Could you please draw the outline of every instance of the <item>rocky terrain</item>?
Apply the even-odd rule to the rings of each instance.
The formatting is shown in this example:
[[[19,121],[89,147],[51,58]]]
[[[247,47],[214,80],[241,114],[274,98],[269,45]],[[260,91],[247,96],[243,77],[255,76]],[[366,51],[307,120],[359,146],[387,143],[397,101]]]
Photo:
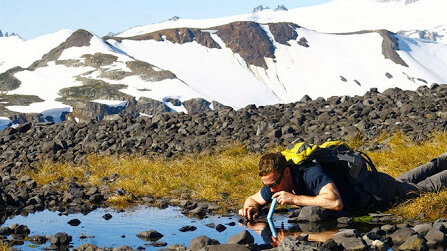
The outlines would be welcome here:
[[[200,99],[187,105],[197,112],[191,114],[162,112],[168,110],[145,99],[132,104],[138,106],[144,101],[146,106],[158,107],[161,113],[150,117],[129,113],[111,116],[104,114],[103,121],[97,122],[93,120],[89,123],[76,123],[72,121],[54,124],[48,123],[23,124],[15,128],[8,128],[3,131],[0,140],[2,147],[0,151],[0,160],[4,162],[15,162],[22,165],[33,165],[37,160],[44,159],[68,161],[81,161],[86,153],[114,154],[132,153],[171,156],[176,154],[195,153],[214,150],[238,141],[254,152],[265,151],[278,144],[286,145],[295,140],[302,140],[318,143],[331,139],[349,140],[354,138],[363,139],[366,143],[384,133],[405,132],[412,140],[423,140],[432,132],[445,130],[447,116],[446,107],[447,86],[434,84],[430,87],[422,86],[416,91],[405,91],[395,88],[379,93],[376,89],[372,89],[363,96],[320,98],[313,100],[307,97],[296,103],[259,107],[251,105],[239,110],[216,104],[214,110],[209,109],[209,104]],[[369,147],[376,148],[381,146],[372,143]]]
[[[209,153],[217,150],[221,147],[239,142],[252,151],[259,152],[265,151],[278,144],[286,145],[297,139],[318,143],[331,139],[349,140],[355,138],[367,142],[365,148],[380,149],[383,145],[372,141],[384,133],[403,132],[414,140],[424,140],[433,132],[445,130],[447,114],[447,85],[433,85],[429,87],[423,85],[415,91],[405,91],[395,88],[379,93],[376,89],[372,89],[363,96],[320,98],[315,100],[305,97],[300,102],[261,107],[250,105],[237,111],[229,107],[215,105],[215,110],[203,109],[197,113],[191,114],[164,112],[150,117],[133,114],[106,116],[99,122],[93,120],[89,123],[69,121],[60,123],[26,123],[14,128],[8,128],[1,132],[0,141],[0,208],[3,213],[3,220],[8,216],[33,212],[47,208],[65,213],[82,212],[86,213],[104,205],[109,196],[129,194],[122,189],[111,191],[102,186],[85,187],[77,184],[75,180],[58,180],[43,186],[37,185],[25,172],[43,160],[80,162],[85,161],[87,153],[107,154],[135,154],[171,157],[179,154],[200,153]],[[191,200],[187,193],[179,198],[154,198],[150,197],[138,198],[131,194],[137,201],[163,207],[172,204],[181,206],[186,214],[203,215],[219,208],[212,203]],[[359,238],[355,232],[349,232],[349,237]],[[115,177],[107,177],[104,182],[111,182]],[[67,186],[65,191],[58,190],[59,186]],[[200,110],[200,103],[191,105]],[[423,242],[420,237],[413,237],[416,241]]]

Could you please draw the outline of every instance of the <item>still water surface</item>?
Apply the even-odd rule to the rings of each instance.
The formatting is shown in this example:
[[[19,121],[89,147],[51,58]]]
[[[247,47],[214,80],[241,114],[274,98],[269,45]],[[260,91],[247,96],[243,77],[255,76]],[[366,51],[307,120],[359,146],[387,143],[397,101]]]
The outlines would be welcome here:
[[[188,247],[191,239],[203,234],[224,244],[229,237],[243,230],[249,230],[254,237],[257,244],[270,243],[275,243],[280,240],[272,238],[272,230],[266,222],[260,222],[247,226],[238,223],[239,216],[212,216],[201,220],[187,217],[181,214],[178,208],[172,207],[163,210],[151,207],[139,207],[135,209],[123,212],[119,212],[112,209],[98,209],[86,215],[80,214],[60,215],[56,212],[46,210],[25,216],[17,216],[6,221],[2,226],[9,226],[14,223],[27,225],[31,231],[30,235],[39,235],[50,236],[62,231],[73,237],[72,246],[77,247],[85,243],[89,243],[101,247],[117,247],[123,245],[131,246],[132,248],[143,247],[147,250],[156,250],[162,248],[150,246],[151,242],[139,239],[136,234],[142,231],[151,230],[156,230],[164,235],[159,241],[169,244],[180,244]],[[314,232],[313,230],[301,230],[298,226],[287,223],[287,218],[282,216],[274,216],[273,221],[278,238],[288,235],[298,235],[301,231]],[[310,233],[309,240],[322,241],[331,237],[337,230]],[[24,245],[15,247],[24,250],[38,250],[50,244],[48,243],[37,247],[28,241]],[[227,227],[222,233],[205,225],[210,223],[221,224]],[[180,227],[187,225],[194,226],[198,229],[191,232],[179,232]],[[67,222],[72,219],[77,219],[82,222],[79,226],[70,226]],[[113,217],[108,221],[101,217],[108,212]],[[81,235],[90,236],[90,238],[80,239]],[[227,224],[232,222],[236,223],[233,227]]]

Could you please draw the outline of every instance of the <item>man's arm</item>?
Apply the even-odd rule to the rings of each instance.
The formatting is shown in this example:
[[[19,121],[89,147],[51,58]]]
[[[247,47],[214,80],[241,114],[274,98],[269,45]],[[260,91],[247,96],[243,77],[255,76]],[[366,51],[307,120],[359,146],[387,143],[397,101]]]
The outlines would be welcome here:
[[[253,218],[258,216],[259,210],[262,207],[268,203],[262,198],[261,193],[261,191],[258,191],[258,192],[249,197],[245,200],[244,206],[243,208],[239,210],[239,214],[250,219],[254,219]]]
[[[296,195],[283,191],[274,194],[272,198],[278,197],[278,203],[283,204],[289,204],[305,206],[319,206],[326,209],[335,210],[339,211],[343,209],[343,204],[339,193],[334,183],[330,182],[321,188],[320,193],[316,196],[312,196]]]

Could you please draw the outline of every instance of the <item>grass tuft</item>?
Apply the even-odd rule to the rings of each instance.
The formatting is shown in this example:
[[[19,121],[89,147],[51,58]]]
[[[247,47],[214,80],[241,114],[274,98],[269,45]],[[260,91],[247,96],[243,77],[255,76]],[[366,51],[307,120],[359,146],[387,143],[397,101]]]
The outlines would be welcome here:
[[[442,153],[447,151],[447,133],[440,133],[434,134],[432,138],[425,142],[413,142],[406,137],[401,133],[396,133],[395,135],[384,140],[389,148],[388,150],[371,152],[367,153],[371,158],[379,171],[384,172],[394,177],[396,177],[401,174],[429,161],[433,158],[436,157]]]
[[[375,164],[379,171],[384,172],[394,177],[396,177],[405,172],[425,163],[447,151],[447,133],[436,133],[428,141],[422,142],[413,142],[406,137],[401,133],[397,133],[390,137],[382,137],[379,141],[384,142],[390,147],[387,151],[367,152]],[[426,220],[435,219],[447,216],[447,189],[438,193],[428,193],[421,195],[421,197],[404,202],[390,209],[389,212],[406,218],[414,218],[423,212]]]
[[[108,184],[111,190],[122,188],[126,191],[136,196],[151,195],[157,197],[169,196],[173,190],[188,193],[193,199],[203,199],[216,202],[226,208],[236,208],[244,201],[246,197],[254,193],[260,187],[261,183],[257,173],[257,166],[260,156],[259,154],[250,153],[240,145],[236,145],[224,149],[219,153],[211,155],[200,155],[184,156],[170,160],[154,159],[138,156],[107,156],[89,155],[87,164],[76,165],[68,163],[53,163],[45,162],[31,175],[38,184],[46,184],[58,179],[66,179],[73,177],[86,185],[104,185],[103,177],[116,177],[112,183]],[[123,198],[114,198],[108,201],[112,203],[124,201]]]
[[[132,196],[128,195],[121,195],[123,196],[118,195],[117,196],[113,196],[108,198],[107,201],[111,207],[117,208],[120,209],[130,207],[128,206],[134,203]]]
[[[226,209],[238,209],[243,203],[245,198],[256,192],[262,185],[257,173],[257,167],[261,154],[251,153],[239,143],[223,148],[218,153],[210,154],[183,155],[170,159],[154,158],[138,156],[110,156],[90,155],[86,164],[58,163],[42,162],[39,168],[31,174],[34,180],[40,184],[46,184],[58,179],[69,180],[76,180],[86,186],[96,185],[100,186],[105,185],[112,190],[122,188],[131,195],[138,196],[150,195],[157,197],[171,196],[185,193],[196,199],[202,199],[215,202]],[[440,133],[433,135],[431,139],[425,142],[413,142],[400,133],[391,136],[382,134],[377,141],[388,146],[385,150],[367,153],[372,159],[379,171],[387,173],[394,177],[428,161],[446,151],[447,141],[447,133]],[[423,212],[428,220],[447,216],[447,190],[434,194],[426,194],[419,198],[405,202],[389,210],[391,213],[408,218],[413,218]],[[109,198],[108,202],[112,205],[122,207],[133,204],[132,197],[127,195]],[[357,146],[363,143],[359,137],[350,142]],[[277,152],[285,147],[276,147]],[[109,182],[105,182],[103,178],[108,178]]]

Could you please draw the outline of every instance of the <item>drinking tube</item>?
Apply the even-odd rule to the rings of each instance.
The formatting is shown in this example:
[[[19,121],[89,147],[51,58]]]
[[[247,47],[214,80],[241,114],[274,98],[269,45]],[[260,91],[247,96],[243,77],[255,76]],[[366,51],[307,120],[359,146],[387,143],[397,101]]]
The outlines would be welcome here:
[[[271,218],[268,218],[267,221],[269,225],[272,235],[272,237],[277,238],[277,235],[275,227],[273,222]]]
[[[267,217],[267,219],[271,219],[275,210],[275,208],[277,204],[277,198],[274,198],[271,203],[271,204]]]

